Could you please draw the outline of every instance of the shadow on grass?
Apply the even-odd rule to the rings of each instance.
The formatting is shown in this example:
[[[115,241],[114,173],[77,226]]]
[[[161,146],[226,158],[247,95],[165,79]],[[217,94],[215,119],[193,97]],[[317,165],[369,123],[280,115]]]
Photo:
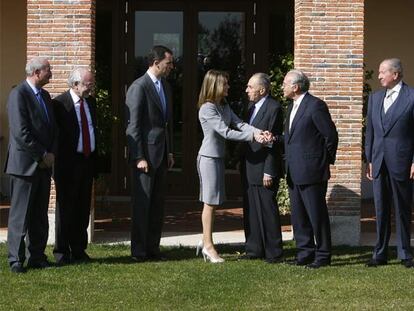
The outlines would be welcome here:
[[[372,255],[372,247],[367,247],[335,246],[332,251],[332,266],[342,266],[361,265],[368,261]],[[201,259],[201,256],[197,257],[195,255],[195,248],[180,246],[176,247],[162,247],[162,254],[168,259],[164,261],[146,261],[149,262],[171,262]],[[239,257],[244,254],[244,245],[239,243],[237,244],[220,244],[216,246],[218,253],[222,255],[228,261],[238,261]],[[107,265],[119,264],[123,264],[127,265],[132,264],[140,264],[133,261],[129,255],[120,256],[115,253],[120,253],[115,250],[110,251],[114,256],[93,259],[92,263],[109,264]],[[284,256],[285,260],[290,260],[295,258],[296,252],[294,242],[284,242]],[[393,248],[389,255],[394,256],[395,251]],[[122,253],[125,253],[126,249],[122,249]],[[110,250],[111,246],[104,246],[104,248],[108,247]]]

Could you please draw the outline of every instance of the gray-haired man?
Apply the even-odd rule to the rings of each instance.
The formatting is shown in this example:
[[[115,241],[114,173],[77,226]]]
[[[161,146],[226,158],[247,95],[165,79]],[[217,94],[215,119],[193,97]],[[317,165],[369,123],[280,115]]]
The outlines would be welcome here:
[[[26,68],[27,79],[11,90],[8,100],[8,116],[10,133],[8,151],[5,168],[5,172],[10,175],[11,186],[11,205],[8,223],[8,258],[11,271],[15,273],[25,272],[24,264],[26,257],[26,251],[25,238],[26,238],[29,257],[28,262],[28,268],[45,268],[50,265],[44,252],[48,237],[48,208],[52,167],[53,167],[56,142],[56,130],[50,94],[41,87],[47,84],[52,76],[50,64],[46,58],[37,57],[28,61]]]
[[[70,89],[54,99],[55,116],[59,131],[59,140],[55,168],[55,179],[57,200],[56,219],[56,239],[54,251],[54,255],[58,265],[68,264],[72,261],[86,261],[91,260],[86,252],[88,238],[87,231],[89,220],[93,177],[97,175],[96,167],[97,147],[95,138],[96,128],[96,101],[90,94],[93,88],[95,81],[93,73],[84,68],[76,68],[70,75],[68,81]]]

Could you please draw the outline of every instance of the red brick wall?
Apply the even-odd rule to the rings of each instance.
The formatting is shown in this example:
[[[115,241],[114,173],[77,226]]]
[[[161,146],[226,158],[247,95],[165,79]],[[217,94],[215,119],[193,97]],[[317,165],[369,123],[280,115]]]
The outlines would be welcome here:
[[[74,67],[85,66],[93,69],[95,61],[95,24],[96,0],[27,0],[27,57],[30,58],[34,56],[44,56],[48,57],[52,66],[53,77],[50,83],[46,87],[52,95],[56,95],[68,89],[67,83],[67,79],[70,72]]]
[[[94,70],[95,56],[95,24],[96,0],[27,0],[27,59],[36,56],[44,56],[48,58],[52,67],[53,78],[50,83],[44,87],[54,96],[68,89],[67,80],[69,73],[74,67],[84,66]],[[55,194],[53,184],[50,199],[50,207],[55,207]]]
[[[295,67],[307,73],[311,80],[310,92],[326,101],[338,130],[339,136],[339,145],[336,164],[332,169],[332,177],[329,184],[328,197],[330,215],[359,215],[360,209],[361,181],[361,136],[363,77],[364,9],[364,0],[295,0]]]

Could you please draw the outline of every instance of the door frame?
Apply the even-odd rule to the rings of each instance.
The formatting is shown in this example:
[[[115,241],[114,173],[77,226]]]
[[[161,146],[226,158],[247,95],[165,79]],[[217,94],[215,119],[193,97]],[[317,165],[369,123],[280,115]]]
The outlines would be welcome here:
[[[116,73],[118,74],[118,85],[114,87],[114,98],[120,98],[120,103],[124,103],[127,87],[133,82],[133,70],[128,70],[128,64],[125,60],[133,55],[135,35],[134,14],[135,10],[152,11],[183,11],[183,56],[184,60],[183,69],[183,102],[182,119],[186,130],[183,130],[183,164],[182,173],[173,170],[169,172],[167,196],[182,197],[197,197],[199,191],[198,176],[196,168],[196,157],[201,142],[198,141],[197,131],[190,130],[198,128],[197,107],[198,87],[192,68],[197,68],[197,36],[198,12],[208,11],[215,12],[244,12],[246,21],[245,34],[246,81],[251,74],[265,68],[267,59],[266,50],[267,52],[266,30],[254,33],[254,29],[258,27],[259,23],[256,19],[256,2],[247,0],[236,1],[232,0],[212,0],[208,1],[184,0],[161,1],[146,0],[120,1],[119,8],[119,29],[122,33],[125,27],[125,36],[116,38],[118,51],[114,51],[114,62],[118,62],[119,68]],[[117,179],[122,179],[121,185],[116,187],[117,191],[116,195],[130,195],[129,184],[130,174],[126,156],[125,119],[124,105],[120,104],[117,111],[121,121],[114,135],[114,140],[118,146],[114,152],[112,163],[115,172],[111,175]],[[234,171],[226,171],[226,190],[228,198],[241,196],[242,190],[239,173]],[[257,63],[252,63],[254,57]],[[119,91],[116,97],[115,89]],[[268,28],[263,26],[263,30]],[[262,6],[262,10],[266,9]]]

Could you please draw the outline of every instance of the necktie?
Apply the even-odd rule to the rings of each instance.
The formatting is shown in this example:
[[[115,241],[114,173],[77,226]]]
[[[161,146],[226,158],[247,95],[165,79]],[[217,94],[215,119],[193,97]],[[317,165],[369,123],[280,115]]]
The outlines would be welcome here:
[[[163,89],[163,87],[161,81],[158,80],[155,82],[158,93],[159,96],[161,101],[163,112],[164,119],[166,122],[167,118],[167,109],[165,95]]]
[[[82,148],[84,156],[88,158],[91,152],[90,140],[89,127],[87,118],[84,106],[84,102],[82,98],[80,100],[80,116],[81,120],[82,136]]]
[[[36,95],[37,99],[39,102],[42,108],[42,112],[43,110],[45,120],[49,123],[49,118],[46,105],[41,95],[41,89]]]
[[[299,105],[298,102],[294,102],[290,116],[289,125],[289,131],[290,131],[293,121],[297,111]]]
[[[254,105],[251,106],[248,111],[248,120],[249,124],[253,124],[252,123],[254,119],[254,114],[256,107],[255,103]]]
[[[386,96],[384,100],[384,113],[387,113],[388,109],[390,108],[394,101],[393,100],[392,96],[395,92],[395,90],[387,90]]]

